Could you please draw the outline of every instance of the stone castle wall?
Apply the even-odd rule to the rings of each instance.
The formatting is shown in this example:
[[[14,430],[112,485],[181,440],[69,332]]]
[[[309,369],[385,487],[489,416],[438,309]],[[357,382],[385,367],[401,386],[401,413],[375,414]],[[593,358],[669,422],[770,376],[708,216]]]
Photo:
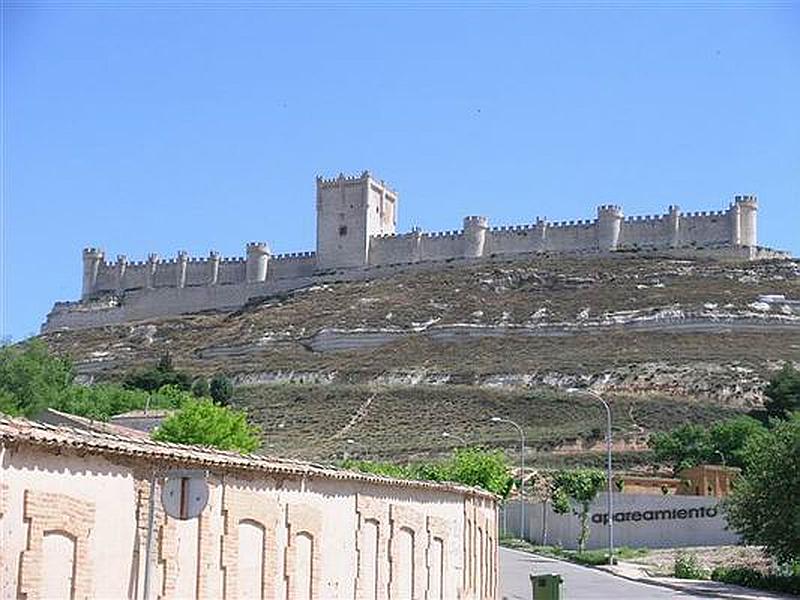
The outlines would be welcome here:
[[[374,266],[510,254],[594,252],[640,249],[654,250],[686,247],[757,246],[754,231],[736,241],[744,201],[737,199],[727,211],[689,213],[683,216],[674,206],[666,215],[623,217],[619,207],[599,207],[597,220],[582,220],[551,223],[541,220],[529,225],[489,227],[485,217],[466,217],[463,230],[432,233],[412,232],[407,234],[375,236],[370,239],[369,265]],[[608,209],[614,210],[610,218],[605,215]]]
[[[101,249],[88,248],[83,251],[83,287],[81,304],[57,304],[43,328],[84,327],[145,318],[240,307],[251,298],[302,287],[335,273],[338,279],[369,278],[372,269],[389,266],[413,269],[424,263],[542,253],[602,253],[631,250],[708,252],[749,257],[762,253],[757,248],[757,199],[753,196],[737,196],[726,211],[682,214],[674,205],[665,215],[625,217],[620,206],[601,205],[594,220],[551,222],[541,219],[527,225],[491,227],[486,216],[466,216],[461,230],[429,233],[415,228],[409,233],[395,234],[399,196],[388,185],[365,172],[359,176],[317,180],[317,252],[273,255],[267,243],[247,243],[244,257],[223,258],[213,251],[205,258],[194,258],[181,251],[175,258],[164,260],[153,254],[144,262],[129,262],[123,254],[110,263]]]

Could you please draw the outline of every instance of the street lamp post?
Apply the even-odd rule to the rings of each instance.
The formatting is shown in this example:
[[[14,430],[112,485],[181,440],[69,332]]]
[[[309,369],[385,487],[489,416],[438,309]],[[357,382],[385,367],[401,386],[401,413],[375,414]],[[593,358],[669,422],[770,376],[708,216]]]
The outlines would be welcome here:
[[[602,403],[606,411],[607,421],[606,447],[607,451],[607,500],[608,522],[608,540],[609,564],[614,564],[613,510],[613,494],[612,490],[613,482],[612,459],[612,419],[610,406],[599,394],[593,391],[584,389],[570,388],[567,393],[583,394],[593,398]]]
[[[465,438],[462,437],[451,433],[446,431],[442,433],[442,437],[445,438],[452,438],[456,440],[460,445],[466,447],[467,445]]]
[[[511,420],[499,417],[492,417],[490,420],[495,423],[507,423],[515,427],[519,431],[521,443],[520,452],[520,463],[521,473],[520,477],[521,481],[520,488],[520,535],[521,539],[525,540],[525,507],[524,488],[525,448],[525,442],[524,431],[518,424]]]

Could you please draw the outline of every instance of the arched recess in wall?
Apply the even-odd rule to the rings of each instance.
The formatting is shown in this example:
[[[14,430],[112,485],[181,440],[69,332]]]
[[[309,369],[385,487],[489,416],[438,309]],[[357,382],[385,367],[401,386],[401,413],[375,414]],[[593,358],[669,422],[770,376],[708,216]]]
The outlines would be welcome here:
[[[483,509],[483,505],[477,500],[466,500],[464,504],[464,534],[463,547],[464,573],[463,586],[465,595],[471,597],[493,596],[496,586],[496,563],[493,551],[493,545],[496,538],[496,524],[493,519],[488,518]]]
[[[486,595],[485,551],[484,529],[479,525],[477,528],[476,539],[477,537],[477,555],[478,559],[477,580],[476,588],[482,598]]]
[[[393,504],[390,508],[391,536],[390,541],[390,589],[392,598],[419,597],[425,597],[427,592],[428,578],[426,560],[427,538],[426,523],[424,514],[408,506]]]
[[[76,537],[67,532],[59,530],[44,531],[42,545],[43,571],[45,575],[42,582],[41,598],[74,598],[75,558],[77,543]]]
[[[31,600],[45,597],[45,591],[49,585],[61,590],[66,585],[69,577],[70,594],[67,598],[84,599],[92,597],[93,588],[92,579],[93,572],[88,540],[94,523],[94,504],[68,495],[26,489],[24,499],[24,518],[29,522],[27,543],[21,557],[18,595]],[[55,561],[63,561],[65,556],[72,556],[73,567],[50,565],[46,562],[45,549],[49,558]],[[55,581],[47,581],[51,575],[55,575]]]
[[[415,551],[415,533],[411,528],[403,526],[396,531],[393,537],[392,570],[392,598],[413,598],[421,595],[422,590],[415,589],[415,567],[414,563]]]
[[[374,519],[367,519],[361,524],[358,554],[358,594],[366,600],[378,600],[379,596],[380,578],[379,558],[380,528],[378,521]]]
[[[277,592],[275,584],[278,576],[277,559],[277,543],[276,534],[279,524],[280,510],[276,503],[268,502],[261,493],[233,487],[225,487],[223,494],[223,506],[224,534],[222,540],[223,591],[225,600],[236,600],[247,597],[272,598],[276,596]],[[243,566],[260,564],[260,573],[243,572]],[[255,590],[260,580],[260,592],[254,597],[244,593],[244,589]]]
[[[265,581],[264,572],[266,532],[265,527],[260,523],[251,519],[242,519],[238,525],[238,596],[242,599],[250,599],[263,597]]]
[[[427,551],[428,591],[427,600],[441,600],[457,596],[457,582],[448,581],[445,574],[450,572],[450,561],[448,554],[451,544],[451,522],[438,517],[428,516],[427,521],[428,546]]]
[[[291,579],[292,583],[290,591],[290,597],[297,600],[311,600],[314,586],[314,575],[312,571],[313,560],[315,552],[313,535],[306,531],[300,531],[293,538],[292,543],[294,555],[293,562],[293,571]]]
[[[287,508],[286,516],[287,534],[287,542],[285,560],[285,577],[287,589],[287,597],[293,600],[320,600],[320,562],[321,550],[320,546],[322,521],[318,510],[310,506],[290,504]]]
[[[430,600],[444,600],[444,541],[438,537],[433,537],[430,542],[428,553],[428,593],[427,598]]]
[[[358,559],[358,567],[356,583],[356,597],[368,600],[387,600],[389,593],[388,587],[389,577],[389,562],[388,558],[390,522],[389,513],[389,503],[383,499],[361,494],[357,494],[356,509],[358,517],[358,530],[356,534],[356,547]]]

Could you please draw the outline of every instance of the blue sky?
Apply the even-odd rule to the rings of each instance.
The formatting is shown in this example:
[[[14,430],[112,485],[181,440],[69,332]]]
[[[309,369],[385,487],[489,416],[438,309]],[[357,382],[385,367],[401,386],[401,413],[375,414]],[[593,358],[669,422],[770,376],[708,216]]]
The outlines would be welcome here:
[[[277,253],[314,249],[314,176],[370,169],[400,192],[399,228],[456,229],[466,214],[486,214],[494,224],[531,222],[537,215],[554,219],[591,218],[598,203],[621,203],[627,213],[659,213],[673,202],[686,210],[723,209],[737,192],[759,194],[761,243],[800,252],[800,4],[703,4],[699,10],[682,3],[641,10],[620,4],[602,9],[539,7],[405,9],[271,10],[239,4],[237,9],[127,4],[124,10],[84,2],[74,5],[9,4],[3,13],[5,290],[2,296],[2,334],[20,338],[36,332],[53,302],[80,297],[82,247],[92,244],[139,261],[152,251],[170,258],[181,248],[203,256],[211,249],[239,256],[248,240],[266,240]]]

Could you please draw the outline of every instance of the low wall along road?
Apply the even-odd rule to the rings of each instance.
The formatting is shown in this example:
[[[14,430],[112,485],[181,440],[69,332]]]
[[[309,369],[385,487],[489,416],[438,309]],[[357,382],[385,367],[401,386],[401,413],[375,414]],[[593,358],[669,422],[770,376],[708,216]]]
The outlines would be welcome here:
[[[626,546],[634,548],[666,548],[700,546],[734,545],[740,542],[739,535],[727,529],[727,524],[717,498],[696,496],[619,494],[614,494],[614,546]],[[579,517],[576,511],[563,515],[556,514],[549,505],[545,509],[542,503],[526,503],[525,520],[526,539],[537,545],[557,545],[567,549],[577,549],[577,541],[580,531]],[[587,546],[588,550],[607,547],[608,517],[606,496],[603,492],[593,502],[590,512],[590,536]],[[500,520],[508,535],[519,537],[519,503],[511,501],[504,507]]]

